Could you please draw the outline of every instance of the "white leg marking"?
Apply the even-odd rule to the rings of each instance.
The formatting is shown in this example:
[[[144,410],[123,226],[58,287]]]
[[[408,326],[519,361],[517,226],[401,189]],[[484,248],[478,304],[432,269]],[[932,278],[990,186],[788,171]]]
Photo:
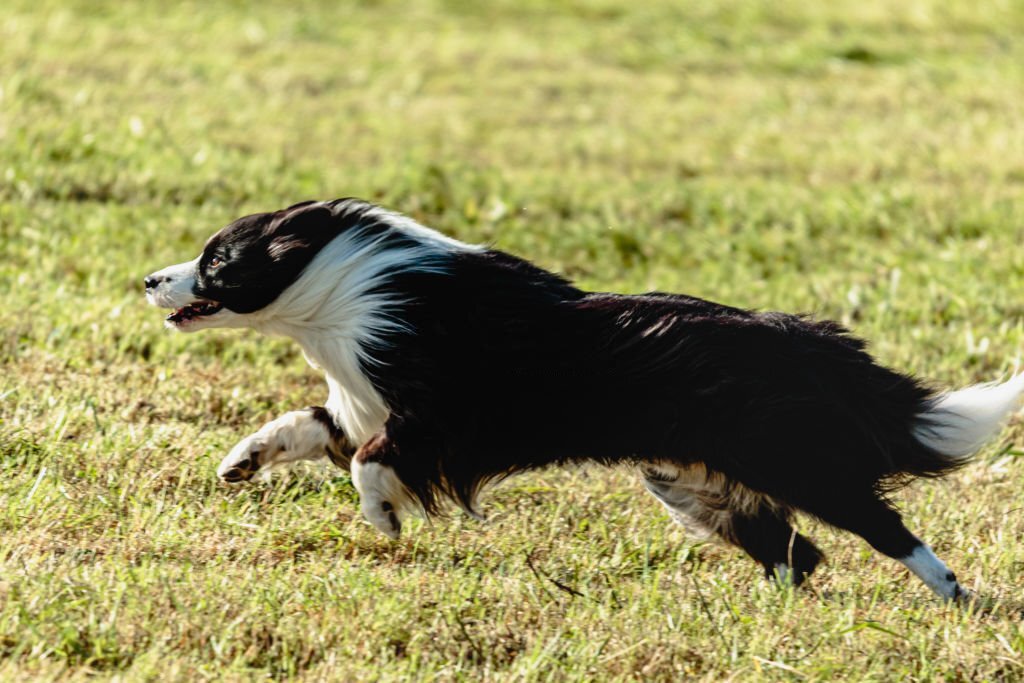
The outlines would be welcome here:
[[[898,560],[903,564],[939,596],[949,600],[955,600],[966,595],[965,591],[961,588],[954,575],[927,545],[921,544],[911,554]]]
[[[231,483],[250,479],[255,473],[293,462],[304,460],[316,460],[327,456],[327,449],[331,444],[331,436],[326,427],[308,411],[292,411],[266,424],[258,431],[239,442],[220,463],[217,473],[220,478]]]
[[[353,459],[351,470],[353,483],[360,494],[360,505],[363,516],[380,531],[392,539],[398,539],[401,529],[401,517],[418,512],[418,507],[414,500],[400,480],[392,467],[376,462],[363,463]]]

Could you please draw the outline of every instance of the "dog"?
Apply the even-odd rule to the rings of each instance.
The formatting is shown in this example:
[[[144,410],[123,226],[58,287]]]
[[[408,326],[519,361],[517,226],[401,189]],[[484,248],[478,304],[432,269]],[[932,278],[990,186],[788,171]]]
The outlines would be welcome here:
[[[818,548],[791,525],[798,511],[860,536],[879,552],[900,562],[943,599],[956,600],[967,595],[953,573],[903,522],[887,494],[917,477],[939,477],[959,468],[998,432],[1024,392],[1024,376],[946,393],[876,363],[859,340],[839,324],[798,315],[746,310],[683,295],[656,292],[637,295],[584,292],[567,279],[497,249],[467,244],[363,200],[310,201],[236,220],[210,237],[198,258],[151,273],[144,281],[148,302],[171,310],[165,325],[185,333],[213,327],[247,327],[297,340],[310,364],[324,372],[329,391],[325,405],[285,413],[236,445],[219,466],[218,476],[235,483],[280,464],[326,457],[351,473],[364,517],[388,537],[398,538],[403,517],[435,514],[450,500],[475,517],[481,487],[522,471],[570,462],[632,465],[669,514],[692,532],[738,546],[762,566],[767,577],[799,585],[824,558]]]

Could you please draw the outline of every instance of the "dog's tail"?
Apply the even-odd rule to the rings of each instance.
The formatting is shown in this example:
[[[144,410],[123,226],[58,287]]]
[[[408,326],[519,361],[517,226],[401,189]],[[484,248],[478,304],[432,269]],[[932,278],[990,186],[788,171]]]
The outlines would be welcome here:
[[[976,385],[956,391],[939,394],[925,400],[912,428],[913,437],[930,453],[918,465],[922,471],[916,473],[934,476],[956,468],[968,462],[972,456],[995,436],[1018,405],[1024,389],[1024,372],[1003,383],[996,382]]]

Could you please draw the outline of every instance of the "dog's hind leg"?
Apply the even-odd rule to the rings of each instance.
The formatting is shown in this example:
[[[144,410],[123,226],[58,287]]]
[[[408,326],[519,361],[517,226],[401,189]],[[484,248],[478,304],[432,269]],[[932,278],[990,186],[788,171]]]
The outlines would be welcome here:
[[[247,480],[258,472],[282,464],[304,460],[314,460],[327,457],[337,466],[347,469],[355,449],[324,408],[314,407],[290,412],[266,424],[258,431],[239,442],[222,461],[218,468],[218,476],[224,480],[232,483]]]
[[[957,600],[970,595],[960,585],[955,575],[934,553],[927,545],[906,528],[899,513],[889,503],[869,491],[859,496],[830,497],[799,504],[801,508],[832,525],[852,532],[862,537],[878,551],[900,562],[919,578],[938,595],[948,600]]]
[[[761,503],[754,510],[733,512],[729,521],[719,532],[724,539],[740,547],[763,566],[767,576],[783,583],[791,581],[794,585],[800,585],[814,570],[823,558],[821,551],[808,539],[794,530],[791,524],[791,510],[773,503]]]
[[[822,558],[822,553],[805,537],[796,532],[790,524],[792,510],[767,497],[715,473],[710,473],[701,465],[685,467],[662,462],[643,464],[642,469],[645,486],[668,510],[673,518],[698,535],[707,536],[715,535],[725,541],[742,549],[763,567],[769,578],[798,585],[811,574]]]

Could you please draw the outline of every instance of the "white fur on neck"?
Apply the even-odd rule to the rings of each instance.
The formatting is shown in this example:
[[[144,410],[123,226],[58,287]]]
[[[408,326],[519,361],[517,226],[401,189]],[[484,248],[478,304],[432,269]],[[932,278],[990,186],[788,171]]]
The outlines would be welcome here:
[[[364,219],[368,222],[372,220],[385,222],[394,229],[421,242],[425,245],[430,245],[448,252],[469,251],[481,251],[485,249],[478,245],[467,244],[433,229],[427,227],[406,216],[379,206],[375,206],[363,212]]]
[[[264,332],[289,336],[299,342],[310,365],[325,370],[330,395],[325,406],[355,446],[361,444],[381,428],[390,413],[386,403],[361,368],[378,363],[369,353],[370,347],[383,345],[387,333],[402,330],[403,322],[392,315],[401,300],[375,290],[397,272],[443,272],[446,257],[458,251],[474,251],[482,248],[462,243],[420,225],[409,219],[380,209],[380,213],[366,218],[389,221],[393,228],[415,238],[415,246],[389,246],[383,236],[368,234],[357,227],[349,229],[335,238],[316,255],[297,280],[270,305],[252,315],[252,326]]]

